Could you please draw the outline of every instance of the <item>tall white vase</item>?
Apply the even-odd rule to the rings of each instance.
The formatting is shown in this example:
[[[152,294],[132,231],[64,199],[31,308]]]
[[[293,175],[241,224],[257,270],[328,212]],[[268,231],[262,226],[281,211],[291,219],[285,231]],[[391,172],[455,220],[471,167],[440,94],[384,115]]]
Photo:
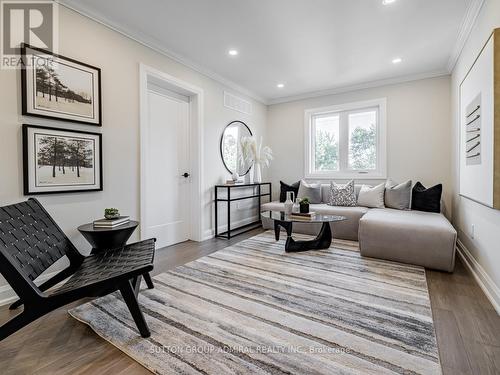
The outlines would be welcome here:
[[[255,167],[251,166],[248,171],[248,172],[245,176],[245,183],[250,184],[252,184],[254,181],[254,168]]]
[[[254,171],[254,183],[261,183],[262,181],[262,175],[261,168],[261,164],[256,162],[253,167]]]

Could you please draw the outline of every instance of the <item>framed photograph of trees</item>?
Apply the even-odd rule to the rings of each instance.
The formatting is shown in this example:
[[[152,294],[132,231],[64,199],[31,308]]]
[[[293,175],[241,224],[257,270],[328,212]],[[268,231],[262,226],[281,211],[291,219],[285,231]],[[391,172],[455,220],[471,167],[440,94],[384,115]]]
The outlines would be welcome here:
[[[23,65],[21,76],[22,86],[22,115],[29,115],[101,126],[101,86],[100,69],[60,55],[55,55],[48,51],[23,44],[21,50]]]
[[[23,124],[23,158],[24,180],[24,195],[73,192],[102,191],[102,147],[101,134]]]

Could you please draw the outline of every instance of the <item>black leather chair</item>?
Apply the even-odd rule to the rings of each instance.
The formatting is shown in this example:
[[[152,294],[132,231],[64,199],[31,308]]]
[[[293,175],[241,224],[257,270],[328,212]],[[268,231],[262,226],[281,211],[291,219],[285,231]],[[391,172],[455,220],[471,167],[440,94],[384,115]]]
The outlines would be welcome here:
[[[85,297],[100,297],[119,290],[128,307],[142,337],[150,337],[150,332],[137,301],[138,292],[142,275],[152,271],[155,247],[155,239],[150,239],[127,245],[120,249],[106,251],[86,257],[80,254],[38,200],[32,198],[27,201],[0,208],[0,272],[21,299],[11,307],[24,304],[24,310],[0,327],[0,341],[33,321],[55,309]],[[39,286],[34,283],[36,278],[63,256],[67,256],[70,265]],[[55,286],[65,279],[69,279],[60,286]]]

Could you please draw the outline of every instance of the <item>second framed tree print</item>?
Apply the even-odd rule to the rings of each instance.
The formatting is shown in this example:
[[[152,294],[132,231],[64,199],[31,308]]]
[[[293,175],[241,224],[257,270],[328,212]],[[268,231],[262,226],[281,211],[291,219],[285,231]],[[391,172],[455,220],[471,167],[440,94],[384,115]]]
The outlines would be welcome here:
[[[23,124],[23,158],[24,180],[24,195],[72,192],[97,191],[102,190],[102,156],[101,134],[29,125]]]
[[[63,56],[53,54],[47,51],[24,44],[21,50],[24,65],[22,71],[22,115],[36,116],[101,126],[101,84],[100,69]]]

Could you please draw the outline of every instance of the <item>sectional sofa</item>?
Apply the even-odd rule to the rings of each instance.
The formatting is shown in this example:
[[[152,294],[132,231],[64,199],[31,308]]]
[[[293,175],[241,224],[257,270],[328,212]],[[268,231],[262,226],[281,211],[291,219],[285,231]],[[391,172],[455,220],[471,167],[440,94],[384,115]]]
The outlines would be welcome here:
[[[327,204],[330,192],[328,184],[321,184],[322,204],[311,204],[310,210],[320,213],[345,216],[347,220],[331,224],[333,236],[338,239],[359,241],[361,255],[371,257],[407,263],[449,272],[453,272],[455,259],[455,251],[457,232],[443,214],[411,210],[399,210],[388,208],[368,208],[359,206],[349,207],[331,206]],[[310,234],[314,235],[318,233],[321,225],[309,223],[294,223],[293,231],[297,233]],[[277,201],[265,203],[261,206],[261,211],[284,211],[284,204]],[[273,222],[268,218],[263,218],[263,225],[265,229],[274,229]],[[357,197],[362,185],[355,185],[355,192]]]

